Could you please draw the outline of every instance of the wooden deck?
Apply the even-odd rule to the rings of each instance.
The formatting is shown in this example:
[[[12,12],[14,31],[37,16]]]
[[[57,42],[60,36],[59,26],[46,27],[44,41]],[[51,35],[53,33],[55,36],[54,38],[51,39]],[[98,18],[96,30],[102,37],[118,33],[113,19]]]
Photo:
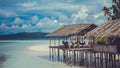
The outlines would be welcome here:
[[[68,49],[81,48],[89,48],[89,46],[69,46],[60,45],[56,46],[49,46],[49,48],[55,48],[64,49]]]
[[[93,48],[76,48],[74,49],[69,49],[69,51],[93,51]]]

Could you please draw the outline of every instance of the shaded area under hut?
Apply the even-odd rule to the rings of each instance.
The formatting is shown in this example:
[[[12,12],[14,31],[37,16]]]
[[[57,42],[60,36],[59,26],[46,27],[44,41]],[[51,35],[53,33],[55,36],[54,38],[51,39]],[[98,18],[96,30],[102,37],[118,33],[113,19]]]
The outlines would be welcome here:
[[[85,63],[84,58],[85,60],[85,53],[83,52],[88,51],[92,51],[93,49],[88,43],[87,45],[85,39],[87,38],[84,35],[98,26],[94,25],[96,24],[73,24],[71,25],[66,25],[57,30],[53,32],[46,36],[54,37],[54,39],[55,40],[51,39],[49,44],[50,46],[49,45],[50,51],[49,50],[50,54],[50,58],[55,61],[55,60],[62,61],[68,64],[79,65],[81,65],[81,63]],[[61,38],[62,36],[62,40]]]

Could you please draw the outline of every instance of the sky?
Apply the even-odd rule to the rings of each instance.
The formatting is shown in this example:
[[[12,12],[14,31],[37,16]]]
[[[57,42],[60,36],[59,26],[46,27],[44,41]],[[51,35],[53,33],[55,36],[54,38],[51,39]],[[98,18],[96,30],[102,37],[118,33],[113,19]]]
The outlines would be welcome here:
[[[72,24],[89,24],[93,23],[99,25],[103,24],[106,20],[107,19],[104,15],[103,11],[102,10],[104,6],[110,7],[111,5],[111,0],[0,0],[0,35],[9,34],[19,33],[24,32],[51,32],[65,25]]]

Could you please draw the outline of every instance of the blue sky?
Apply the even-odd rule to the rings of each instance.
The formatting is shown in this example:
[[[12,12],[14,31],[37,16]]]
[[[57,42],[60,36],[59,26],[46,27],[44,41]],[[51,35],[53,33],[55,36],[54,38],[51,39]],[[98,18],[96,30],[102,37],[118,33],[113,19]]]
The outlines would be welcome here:
[[[70,24],[87,23],[94,23],[98,25],[100,25],[105,22],[107,18],[105,16],[104,18],[104,13],[102,11],[103,6],[108,6],[108,8],[111,4],[111,0],[0,0],[0,35],[6,34],[10,34],[24,32],[51,32],[59,28],[64,25]]]

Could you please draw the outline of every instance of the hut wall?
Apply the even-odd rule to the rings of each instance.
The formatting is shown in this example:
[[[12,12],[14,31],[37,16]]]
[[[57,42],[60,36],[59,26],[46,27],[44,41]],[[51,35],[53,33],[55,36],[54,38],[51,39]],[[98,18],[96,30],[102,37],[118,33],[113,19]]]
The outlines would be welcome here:
[[[110,45],[97,45],[93,47],[94,51],[96,52],[100,52],[113,53],[120,53],[120,46]]]

